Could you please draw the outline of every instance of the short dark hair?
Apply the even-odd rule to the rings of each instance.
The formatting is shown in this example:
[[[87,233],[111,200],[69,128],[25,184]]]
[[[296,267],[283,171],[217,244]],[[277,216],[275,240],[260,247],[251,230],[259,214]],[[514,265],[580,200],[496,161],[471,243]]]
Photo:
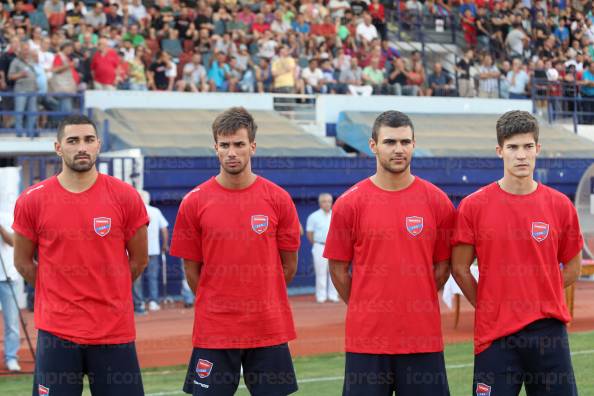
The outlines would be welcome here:
[[[212,125],[213,136],[216,144],[218,140],[218,136],[227,136],[235,134],[239,129],[243,128],[247,129],[249,141],[254,142],[257,129],[257,126],[251,114],[243,107],[232,107],[217,116]]]
[[[538,143],[539,133],[539,129],[538,122],[534,116],[527,111],[512,110],[505,113],[499,118],[496,125],[497,137],[498,146],[502,147],[505,140],[509,139],[515,135],[531,133],[534,137],[535,142]]]
[[[407,126],[411,128],[412,133],[412,137],[414,140],[414,127],[412,122],[410,118],[405,114],[401,112],[392,110],[381,113],[375,120],[372,129],[372,133],[371,138],[377,143],[378,139],[379,129],[383,126],[391,127],[394,128],[405,127]]]
[[[90,125],[93,127],[96,137],[98,134],[96,125],[94,121],[88,117],[82,114],[74,114],[65,117],[60,123],[58,127],[57,133],[57,137],[58,143],[63,138],[64,134],[65,128],[70,125]]]

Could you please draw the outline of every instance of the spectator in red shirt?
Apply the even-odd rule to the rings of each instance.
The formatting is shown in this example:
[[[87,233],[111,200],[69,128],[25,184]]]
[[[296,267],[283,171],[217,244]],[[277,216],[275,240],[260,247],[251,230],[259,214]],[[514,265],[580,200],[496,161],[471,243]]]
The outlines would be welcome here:
[[[323,23],[315,24],[311,24],[311,34],[328,38],[336,37],[336,24],[333,22],[331,17],[328,15],[323,18]]]
[[[387,32],[385,20],[385,14],[384,5],[378,0],[373,0],[369,6],[368,11],[372,18],[372,23],[376,28],[382,40],[385,40],[387,36]]]
[[[80,82],[80,77],[74,66],[74,63],[72,59],[73,47],[72,42],[66,41],[61,46],[59,51],[54,58],[51,71],[53,76],[52,79],[54,82],[53,86],[57,85],[60,92],[57,93],[75,93]],[[73,98],[69,96],[57,97],[59,104],[59,110],[63,112],[72,112],[72,102]],[[55,84],[56,80],[60,83]]]
[[[266,31],[270,29],[270,24],[266,23],[264,19],[264,15],[260,13],[256,15],[255,23],[252,26],[252,30],[255,36],[257,37],[262,34]]]
[[[98,49],[91,61],[91,70],[95,89],[100,90],[115,90],[117,82],[117,72],[120,62],[119,57],[115,51],[108,46],[107,38],[100,38],[98,45]]]

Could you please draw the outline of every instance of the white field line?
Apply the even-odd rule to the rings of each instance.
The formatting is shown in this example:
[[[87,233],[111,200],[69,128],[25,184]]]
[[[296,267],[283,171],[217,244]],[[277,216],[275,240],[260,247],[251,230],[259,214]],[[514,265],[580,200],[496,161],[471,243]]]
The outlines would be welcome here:
[[[327,377],[319,377],[298,379],[298,384],[309,383],[329,382],[336,381],[342,381],[344,377],[342,376],[331,376]],[[144,394],[146,396],[164,396],[185,395],[184,391],[178,390],[180,391],[170,391]],[[181,372],[186,370],[167,370],[163,371],[156,371],[143,374],[143,376],[160,375],[164,375]],[[456,369],[473,367],[473,363],[467,363],[463,364],[446,365],[446,369]],[[587,355],[594,354],[594,349],[589,350],[575,351],[571,353],[572,356],[581,355]],[[244,384],[239,385],[239,389],[246,389]]]

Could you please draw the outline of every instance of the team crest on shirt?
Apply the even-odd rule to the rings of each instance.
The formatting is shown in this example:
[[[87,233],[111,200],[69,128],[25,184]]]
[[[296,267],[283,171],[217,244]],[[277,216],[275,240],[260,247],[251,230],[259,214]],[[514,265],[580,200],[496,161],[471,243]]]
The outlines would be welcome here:
[[[199,359],[196,366],[196,371],[197,375],[201,378],[205,378],[209,376],[211,372],[213,365],[213,363],[204,359]]]
[[[543,222],[532,222],[532,226],[531,231],[532,236],[537,242],[541,242],[545,240],[548,236],[549,232],[549,224],[547,224]]]
[[[476,396],[490,396],[491,394],[491,386],[489,386],[483,383],[477,383],[476,392]]]
[[[49,396],[49,388],[42,385],[38,385],[38,395],[41,396]]]
[[[110,231],[111,227],[111,218],[104,217],[100,217],[98,218],[94,218],[93,222],[94,230],[96,234],[102,237],[106,236]]]
[[[251,216],[251,224],[252,230],[258,234],[262,234],[267,230],[269,222],[268,216],[264,215],[255,215]]]
[[[423,217],[415,216],[408,216],[410,217],[406,217],[406,228],[409,233],[413,236],[417,236],[418,235],[422,232],[423,228]]]

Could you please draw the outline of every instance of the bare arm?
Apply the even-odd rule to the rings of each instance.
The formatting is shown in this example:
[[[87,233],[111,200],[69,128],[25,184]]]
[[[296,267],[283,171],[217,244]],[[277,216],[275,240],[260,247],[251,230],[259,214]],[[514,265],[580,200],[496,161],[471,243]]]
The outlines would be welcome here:
[[[131,239],[127,241],[126,248],[128,252],[128,258],[133,282],[141,273],[142,273],[148,264],[148,248],[147,227],[146,225],[139,228]]]
[[[454,247],[452,251],[452,270],[454,278],[465,296],[472,305],[476,308],[476,297],[478,284],[471,272],[470,269],[475,257],[474,245],[461,244]]]
[[[436,289],[439,290],[443,287],[449,277],[450,273],[450,260],[445,260],[434,264],[434,274]]]
[[[0,225],[0,237],[4,243],[5,243],[10,246],[14,246],[14,234],[10,232],[6,229]]]
[[[37,266],[34,260],[34,256],[36,248],[36,243],[17,233],[14,233],[14,263],[17,270],[30,285],[35,285],[37,272]]]
[[[298,252],[292,252],[281,250],[279,250],[281,260],[284,274],[285,282],[288,285],[293,279],[297,271]]]
[[[352,278],[349,272],[349,268],[350,264],[349,262],[334,260],[329,260],[329,268],[332,281],[339,294],[345,303],[349,302],[351,288]]]
[[[564,289],[574,284],[580,275],[581,271],[582,259],[582,252],[580,251],[577,255],[566,263],[562,263],[564,264],[562,272],[564,285]]]
[[[169,241],[168,243],[169,237],[169,232],[167,227],[165,227],[161,228],[162,250],[163,253],[166,253],[169,249]]]
[[[203,263],[194,261],[187,259],[183,259],[187,283],[190,288],[195,296],[198,286],[202,264]]]
[[[306,234],[307,238],[312,245],[313,245],[314,241],[313,236],[314,233],[311,231],[307,231]]]

